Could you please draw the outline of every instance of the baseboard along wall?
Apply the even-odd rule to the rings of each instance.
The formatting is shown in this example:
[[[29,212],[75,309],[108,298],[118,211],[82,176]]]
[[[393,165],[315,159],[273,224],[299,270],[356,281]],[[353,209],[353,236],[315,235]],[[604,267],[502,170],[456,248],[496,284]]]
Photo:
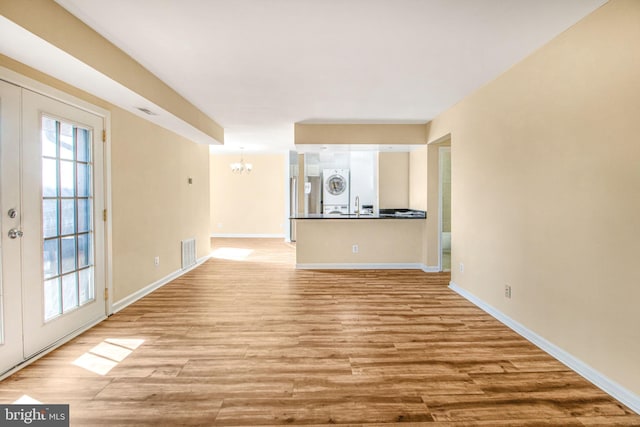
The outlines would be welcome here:
[[[473,294],[451,281],[449,288],[463,297],[514,331],[565,365],[611,396],[621,402],[635,412],[640,414],[640,397],[559,347],[544,338],[485,302]]]
[[[195,264],[188,268],[177,270],[162,278],[146,286],[126,297],[112,304],[109,314],[110,315],[118,312],[159,288],[197,267],[206,261],[210,256],[206,256],[198,259]]]

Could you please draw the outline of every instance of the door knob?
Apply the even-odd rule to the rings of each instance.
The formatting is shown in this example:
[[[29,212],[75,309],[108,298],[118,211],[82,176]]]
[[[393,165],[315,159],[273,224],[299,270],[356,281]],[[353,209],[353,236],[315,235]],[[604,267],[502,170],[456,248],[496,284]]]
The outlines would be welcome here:
[[[8,216],[13,219],[16,218],[17,214],[17,213],[16,209],[13,208],[8,211]]]
[[[9,229],[8,235],[11,239],[15,239],[18,237],[22,237],[23,235],[23,231],[16,229],[11,229],[10,231]]]

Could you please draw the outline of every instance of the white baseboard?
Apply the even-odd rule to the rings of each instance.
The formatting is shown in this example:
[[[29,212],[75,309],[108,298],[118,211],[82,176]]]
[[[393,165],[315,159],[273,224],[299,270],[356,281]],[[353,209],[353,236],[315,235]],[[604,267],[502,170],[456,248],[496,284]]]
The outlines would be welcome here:
[[[416,263],[298,263],[296,265],[296,269],[332,269],[336,270],[341,269],[354,269],[358,270],[371,269],[422,269],[422,264]]]
[[[640,397],[604,375],[559,347],[524,326],[453,282],[450,282],[449,288],[474,304],[510,328],[523,337],[567,366],[602,390],[621,402],[635,412],[640,414]]]
[[[426,273],[434,273],[439,272],[441,271],[439,267],[437,266],[432,266],[422,265],[422,271]]]
[[[210,237],[217,238],[281,238],[285,238],[285,234],[236,234],[232,233],[228,234],[220,233],[212,233]]]
[[[162,278],[155,282],[150,284],[128,296],[112,304],[110,314],[114,314],[135,302],[159,288],[197,267],[211,257],[208,254],[207,256],[199,258],[193,266],[183,269],[178,270]]]

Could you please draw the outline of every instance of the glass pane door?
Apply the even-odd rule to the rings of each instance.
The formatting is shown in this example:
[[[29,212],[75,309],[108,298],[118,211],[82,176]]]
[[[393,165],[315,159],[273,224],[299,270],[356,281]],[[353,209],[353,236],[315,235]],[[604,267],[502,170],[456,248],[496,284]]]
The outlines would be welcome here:
[[[23,203],[22,274],[23,288],[24,350],[25,358],[36,354],[61,339],[96,322],[105,317],[105,224],[101,217],[105,206],[104,193],[104,146],[101,138],[104,124],[102,118],[84,110],[23,89],[22,194]]]
[[[94,300],[93,235],[93,199],[91,178],[93,169],[90,130],[44,115],[42,119],[41,127],[42,159],[42,213],[43,249],[44,317],[45,322],[56,318]]]

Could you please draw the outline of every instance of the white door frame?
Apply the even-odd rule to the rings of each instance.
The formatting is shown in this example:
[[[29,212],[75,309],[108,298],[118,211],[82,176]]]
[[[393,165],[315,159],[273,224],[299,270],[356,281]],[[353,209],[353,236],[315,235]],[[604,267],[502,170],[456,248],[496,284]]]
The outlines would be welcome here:
[[[22,89],[18,86],[0,81],[0,111],[1,115],[0,136],[0,184],[2,188],[0,195],[0,277],[0,325],[0,372],[11,368],[23,360],[22,287],[9,284],[21,284],[22,262],[22,238],[9,238],[9,230],[20,230],[22,210],[19,204],[21,183],[20,162],[15,160],[20,158],[20,145],[16,142],[20,140],[21,118],[21,95]],[[14,218],[9,217],[9,209],[15,209],[16,213]],[[11,182],[12,186],[4,184]]]
[[[113,301],[112,226],[111,162],[111,116],[110,111],[90,103],[79,98],[35,80],[4,67],[0,66],[0,79],[58,101],[86,111],[101,117],[104,121],[105,141],[103,145],[104,153],[104,204],[106,211],[104,260],[105,266],[105,282],[108,295],[105,299],[105,312],[107,316],[113,313]],[[88,327],[67,337],[45,351],[38,354],[0,377],[1,379],[20,369],[26,364],[31,363],[57,347],[88,329]]]
[[[445,146],[443,147],[438,147],[438,247],[439,251],[438,256],[438,267],[439,271],[443,271],[443,262],[442,257],[443,249],[442,244],[443,222],[443,152],[451,152],[451,146]],[[450,265],[450,270],[452,269]]]

